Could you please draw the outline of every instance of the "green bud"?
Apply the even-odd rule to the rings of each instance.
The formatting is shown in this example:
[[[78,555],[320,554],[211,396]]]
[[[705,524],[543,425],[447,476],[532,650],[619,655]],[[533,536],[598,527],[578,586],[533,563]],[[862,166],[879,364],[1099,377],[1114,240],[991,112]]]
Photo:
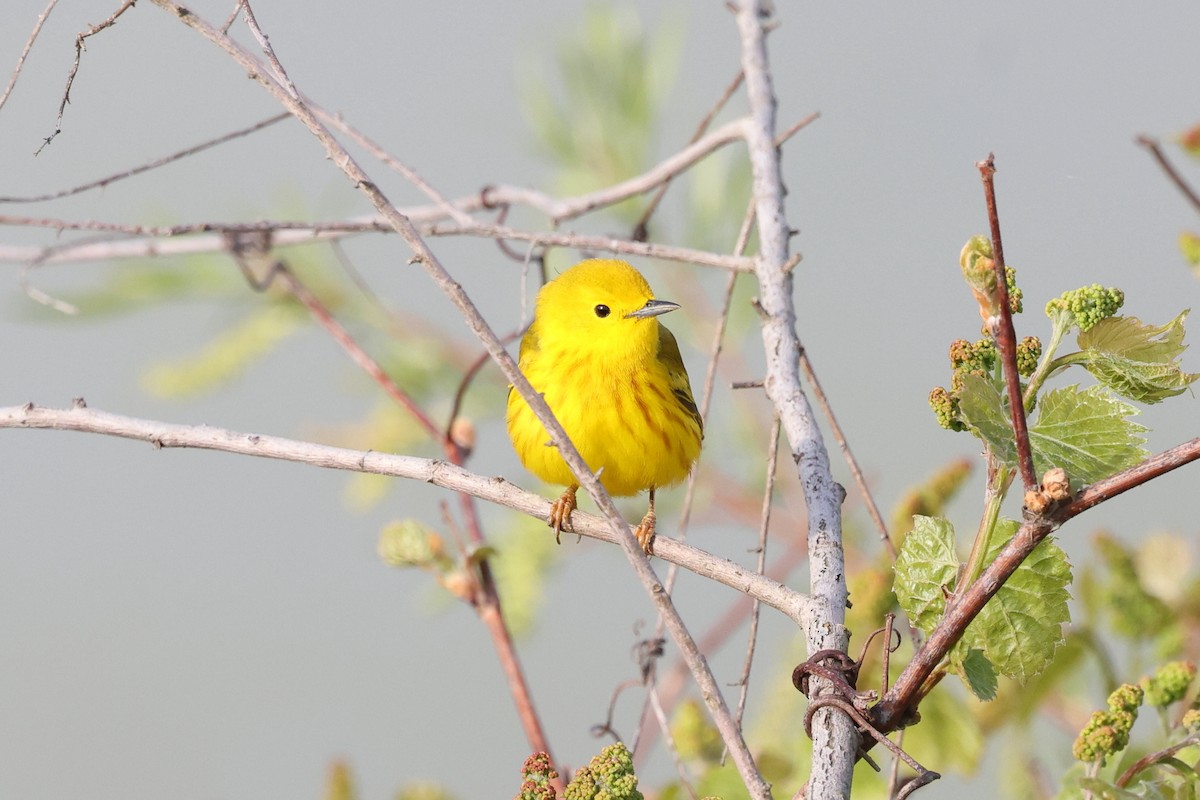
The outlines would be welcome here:
[[[1196,665],[1188,661],[1174,661],[1161,665],[1153,677],[1143,677],[1140,684],[1145,694],[1146,705],[1163,708],[1183,698],[1195,677],[1197,670]]]
[[[525,762],[522,768],[522,782],[520,791],[514,800],[555,800],[556,794],[551,782],[559,778],[558,774],[551,764],[549,756],[544,752],[538,752],[530,756]]]
[[[1122,291],[1113,287],[1105,288],[1096,283],[1092,285],[1069,291],[1048,302],[1045,310],[1048,317],[1054,319],[1060,314],[1069,314],[1071,319],[1081,332],[1089,330],[1102,320],[1114,316],[1124,303],[1124,295]]]
[[[1023,338],[1017,346],[1016,351],[1017,370],[1022,377],[1028,377],[1034,373],[1042,354],[1042,345],[1040,339],[1034,335]]]
[[[377,548],[380,558],[390,566],[396,567],[429,566],[445,556],[440,537],[420,523],[412,519],[387,523],[380,532]]]
[[[1140,686],[1132,684],[1122,684],[1109,695],[1107,702],[1110,709],[1115,712],[1126,712],[1132,714],[1135,719],[1136,714],[1144,699],[1144,692]]]

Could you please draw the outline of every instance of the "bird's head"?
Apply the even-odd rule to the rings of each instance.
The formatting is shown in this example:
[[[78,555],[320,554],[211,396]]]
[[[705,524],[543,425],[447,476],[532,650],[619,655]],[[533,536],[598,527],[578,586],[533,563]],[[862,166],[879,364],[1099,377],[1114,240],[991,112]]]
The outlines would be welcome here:
[[[678,308],[677,303],[655,299],[652,290],[642,275],[628,263],[619,260],[590,259],[573,266],[542,288],[538,295],[536,314],[539,337],[547,344],[552,340],[559,345],[568,345],[580,351],[615,356],[652,356],[657,351],[659,334],[658,316]]]

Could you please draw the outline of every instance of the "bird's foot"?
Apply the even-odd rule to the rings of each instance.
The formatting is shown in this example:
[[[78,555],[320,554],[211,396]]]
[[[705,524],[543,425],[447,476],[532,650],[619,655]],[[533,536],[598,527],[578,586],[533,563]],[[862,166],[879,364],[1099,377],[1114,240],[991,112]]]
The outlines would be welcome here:
[[[570,517],[577,506],[576,498],[577,486],[570,486],[552,504],[548,522],[549,526],[554,529],[556,536],[556,543],[561,544],[561,533],[564,529],[570,532],[574,532]]]
[[[656,517],[655,513],[651,509],[643,518],[634,531],[635,536],[647,556],[653,555],[653,543],[655,532]]]

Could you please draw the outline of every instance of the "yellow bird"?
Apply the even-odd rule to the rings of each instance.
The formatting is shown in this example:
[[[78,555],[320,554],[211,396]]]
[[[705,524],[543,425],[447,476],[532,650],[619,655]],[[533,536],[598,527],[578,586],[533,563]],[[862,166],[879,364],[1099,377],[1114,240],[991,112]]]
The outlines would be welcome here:
[[[519,367],[535,389],[541,393],[587,464],[612,496],[627,496],[649,490],[649,509],[635,532],[646,554],[651,553],[655,524],[655,489],[676,484],[687,476],[701,449],[702,423],[675,337],[656,317],[680,307],[674,302],[656,299],[645,278],[626,261],[592,258],[575,265],[544,286],[538,294],[534,321],[520,344]],[[568,487],[553,504],[549,522],[559,540],[562,529],[572,530],[570,515],[576,507],[577,481],[525,400],[510,387],[507,404],[507,428],[516,452],[525,467],[546,482]]]

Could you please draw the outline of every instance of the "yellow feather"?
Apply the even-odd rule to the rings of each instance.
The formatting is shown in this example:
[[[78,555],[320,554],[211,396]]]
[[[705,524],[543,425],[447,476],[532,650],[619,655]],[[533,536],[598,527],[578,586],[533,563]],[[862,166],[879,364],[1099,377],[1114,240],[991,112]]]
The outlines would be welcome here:
[[[599,471],[602,484],[613,495],[624,496],[679,483],[687,474],[701,451],[702,425],[675,337],[658,320],[658,316],[679,306],[656,299],[643,276],[623,260],[591,259],[575,265],[542,288],[537,299],[534,322],[521,342],[519,366],[534,388],[541,393],[592,471]],[[506,425],[515,450],[525,467],[544,481],[569,487],[571,500],[567,515],[574,506],[575,479],[539,421],[519,394],[509,389]],[[650,511],[643,523],[653,530],[653,494]]]

